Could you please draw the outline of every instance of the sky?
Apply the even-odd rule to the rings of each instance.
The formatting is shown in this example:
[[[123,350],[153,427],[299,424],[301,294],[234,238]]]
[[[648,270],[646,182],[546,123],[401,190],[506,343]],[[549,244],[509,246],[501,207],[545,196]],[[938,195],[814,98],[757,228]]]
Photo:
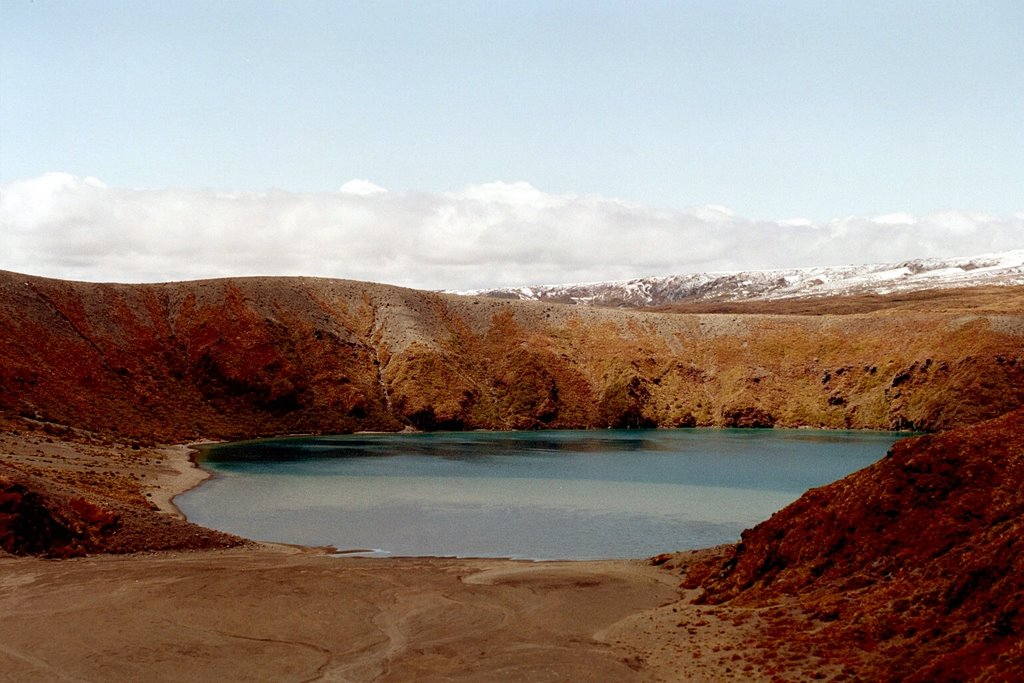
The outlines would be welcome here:
[[[0,0],[0,269],[85,280],[150,281],[251,274],[301,274],[369,280],[432,289],[588,281],[690,272],[880,262],[935,256],[964,256],[1024,247],[1024,2],[983,2],[599,2],[359,2]]]

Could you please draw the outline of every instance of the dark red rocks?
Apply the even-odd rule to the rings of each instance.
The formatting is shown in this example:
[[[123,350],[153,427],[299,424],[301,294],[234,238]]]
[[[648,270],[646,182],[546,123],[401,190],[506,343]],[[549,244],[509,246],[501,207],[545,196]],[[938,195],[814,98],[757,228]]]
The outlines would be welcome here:
[[[76,494],[67,487],[27,478],[23,481],[16,481],[8,477],[0,477],[0,549],[13,555],[34,555],[52,558],[66,558],[98,553],[127,553],[149,550],[195,549],[238,546],[244,543],[243,539],[203,528],[181,520],[110,500],[102,500],[95,494],[90,494],[92,501]]]

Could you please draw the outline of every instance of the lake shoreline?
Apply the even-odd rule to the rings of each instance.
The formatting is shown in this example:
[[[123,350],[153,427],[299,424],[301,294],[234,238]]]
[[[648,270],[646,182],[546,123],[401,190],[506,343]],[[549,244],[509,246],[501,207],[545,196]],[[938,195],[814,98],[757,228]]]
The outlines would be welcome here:
[[[199,452],[195,447],[195,443],[167,447],[169,471],[158,476],[152,486],[155,489],[153,499],[162,512],[169,512],[187,521],[187,517],[173,501],[179,496],[198,487],[204,482],[214,476],[214,473],[201,466],[197,458]]]

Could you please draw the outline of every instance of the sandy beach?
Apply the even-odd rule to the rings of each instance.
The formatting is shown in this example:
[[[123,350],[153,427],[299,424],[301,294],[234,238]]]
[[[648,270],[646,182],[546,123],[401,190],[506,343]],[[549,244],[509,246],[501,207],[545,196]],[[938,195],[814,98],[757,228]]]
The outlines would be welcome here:
[[[158,473],[147,487],[153,502],[160,511],[185,519],[185,517],[172,500],[179,495],[197,486],[210,477],[210,473],[196,465],[193,458],[195,454],[194,444],[171,446],[161,449],[165,470]]]

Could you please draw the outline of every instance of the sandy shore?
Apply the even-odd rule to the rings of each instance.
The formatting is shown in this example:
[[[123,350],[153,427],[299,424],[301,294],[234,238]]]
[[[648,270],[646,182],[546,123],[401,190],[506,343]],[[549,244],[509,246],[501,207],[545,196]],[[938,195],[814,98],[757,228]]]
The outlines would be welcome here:
[[[194,488],[210,477],[210,473],[197,466],[193,458],[195,451],[194,444],[163,447],[159,449],[164,467],[154,473],[153,479],[147,486],[147,492],[151,493],[151,500],[160,511],[185,519],[184,515],[172,501],[175,497]]]
[[[335,557],[319,550],[256,544],[249,548],[105,555],[59,561],[6,556],[0,560],[0,680],[23,681],[195,680],[242,681],[585,681],[772,680],[757,646],[757,620],[745,611],[692,606],[678,587],[680,554],[672,568],[644,561],[532,562],[485,559]],[[72,484],[145,503],[156,517],[180,517],[171,499],[209,476],[193,464],[188,446],[133,448],[111,444],[77,444],[41,434],[0,434],[0,463],[10,472],[25,472],[59,486]]]

